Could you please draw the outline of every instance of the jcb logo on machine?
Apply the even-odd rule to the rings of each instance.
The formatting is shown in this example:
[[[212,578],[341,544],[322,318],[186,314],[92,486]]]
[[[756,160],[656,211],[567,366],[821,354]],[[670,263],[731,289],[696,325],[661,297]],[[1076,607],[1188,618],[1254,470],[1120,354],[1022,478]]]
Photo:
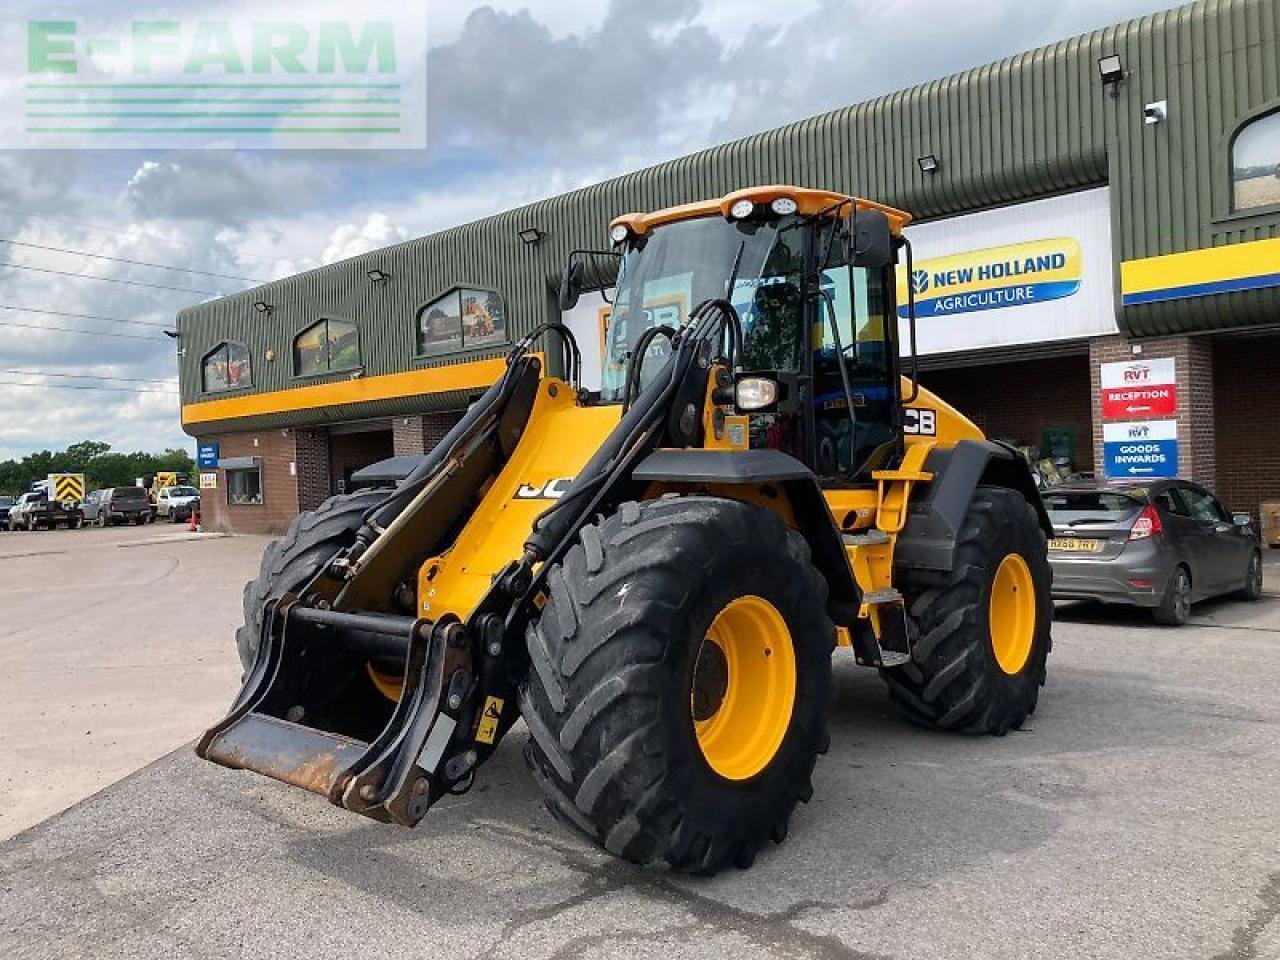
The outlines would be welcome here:
[[[935,410],[927,408],[918,408],[906,407],[904,411],[904,434],[922,436],[937,436],[937,414]]]
[[[84,479],[82,475],[63,474],[54,476],[54,499],[61,503],[84,500]]]
[[[567,492],[574,478],[568,477],[564,478],[556,478],[542,484],[522,484],[515,493],[515,499],[534,500],[558,500]]]

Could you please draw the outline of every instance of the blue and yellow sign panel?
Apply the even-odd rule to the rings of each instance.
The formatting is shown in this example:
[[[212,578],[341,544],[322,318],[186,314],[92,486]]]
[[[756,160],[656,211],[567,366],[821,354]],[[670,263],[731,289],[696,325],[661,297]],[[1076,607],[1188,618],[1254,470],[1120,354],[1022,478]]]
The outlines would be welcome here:
[[[1121,266],[1122,304],[1129,306],[1280,286],[1280,238],[1225,245],[1123,262]]]
[[[1070,297],[1080,290],[1082,271],[1081,247],[1073,238],[1055,238],[961,253],[915,263],[910,279],[915,295],[917,317],[926,318],[1030,305]],[[899,271],[898,285],[899,316],[907,317],[908,277],[904,269]]]

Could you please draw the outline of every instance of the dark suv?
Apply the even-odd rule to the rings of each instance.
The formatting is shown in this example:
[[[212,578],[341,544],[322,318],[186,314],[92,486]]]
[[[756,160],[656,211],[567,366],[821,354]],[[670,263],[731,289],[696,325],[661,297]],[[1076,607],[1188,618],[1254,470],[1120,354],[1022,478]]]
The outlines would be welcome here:
[[[15,505],[16,501],[15,497],[4,495],[0,495],[0,530],[7,530],[10,508]]]
[[[83,506],[85,522],[103,526],[130,523],[139,525],[148,521],[150,513],[150,505],[146,490],[141,486],[107,488],[93,491],[85,501]]]

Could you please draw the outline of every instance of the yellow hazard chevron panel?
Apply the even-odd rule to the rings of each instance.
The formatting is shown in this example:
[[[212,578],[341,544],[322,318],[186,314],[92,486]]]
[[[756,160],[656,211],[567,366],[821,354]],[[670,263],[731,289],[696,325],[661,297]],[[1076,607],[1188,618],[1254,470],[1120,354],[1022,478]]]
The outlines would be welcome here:
[[[1234,244],[1124,262],[1121,266],[1122,303],[1126,306],[1280,286],[1280,238]]]
[[[59,474],[53,476],[53,499],[59,502],[80,501],[84,499],[85,483],[83,475],[75,474]]]

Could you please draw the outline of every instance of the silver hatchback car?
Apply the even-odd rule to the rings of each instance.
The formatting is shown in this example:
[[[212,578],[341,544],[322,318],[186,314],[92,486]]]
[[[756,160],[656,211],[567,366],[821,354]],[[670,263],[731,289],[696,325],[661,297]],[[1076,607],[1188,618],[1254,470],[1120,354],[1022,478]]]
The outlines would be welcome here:
[[[1083,599],[1148,607],[1157,623],[1174,626],[1187,622],[1193,602],[1230,593],[1252,602],[1262,595],[1263,564],[1259,544],[1248,514],[1230,515],[1218,499],[1202,487],[1180,480],[1146,482],[1074,483],[1051,488],[1042,495],[1056,534],[1049,544],[1054,599]]]

